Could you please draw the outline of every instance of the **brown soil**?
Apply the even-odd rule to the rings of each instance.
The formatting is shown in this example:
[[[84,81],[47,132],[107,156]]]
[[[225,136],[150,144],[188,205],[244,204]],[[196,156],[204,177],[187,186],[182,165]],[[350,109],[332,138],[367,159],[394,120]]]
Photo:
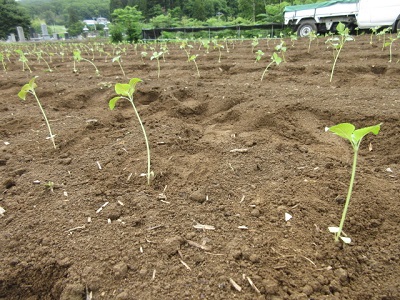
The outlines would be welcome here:
[[[79,73],[73,73],[71,47],[62,63],[60,57],[54,56],[51,65],[55,72],[47,73],[45,64],[28,55],[33,73],[23,72],[17,57],[12,57],[8,72],[1,71],[0,82],[2,105],[0,109],[0,179],[1,187],[0,206],[6,210],[0,221],[0,299],[316,299],[400,299],[399,187],[400,157],[399,94],[400,84],[399,43],[395,42],[393,62],[389,63],[388,47],[382,50],[382,41],[364,36],[346,44],[341,54],[331,84],[329,79],[332,62],[332,49],[327,49],[323,39],[313,42],[308,54],[308,39],[287,42],[286,63],[270,68],[263,81],[259,80],[277,41],[261,41],[259,47],[267,54],[257,64],[249,41],[230,43],[222,49],[221,63],[215,48],[208,54],[194,46],[201,77],[197,78],[194,62],[186,62],[186,55],[177,44],[170,44],[157,80],[157,61],[149,59],[153,50],[126,46],[122,64],[128,77],[123,77],[118,64],[95,53],[95,63],[102,74],[97,77],[92,66],[84,60],[78,64]],[[335,242],[327,226],[338,226],[349,182],[352,160],[352,151],[349,142],[323,129],[340,122],[350,122],[360,127],[383,123],[379,136],[368,135],[361,144],[355,186],[344,230],[352,239],[350,246]],[[135,100],[149,137],[155,176],[149,187],[143,174],[147,171],[146,148],[139,124],[129,101],[121,100],[113,112],[108,109],[108,100],[114,96],[114,83],[127,81],[137,76],[144,81],[138,84]],[[46,111],[56,138],[57,150],[53,149],[43,118],[33,96],[28,94],[25,103],[17,98],[18,90],[34,76],[38,74],[36,91]],[[140,58],[142,50],[150,53],[143,63]],[[216,227],[197,230],[199,224]],[[54,183],[53,192],[45,185],[50,181]],[[285,222],[285,213],[294,217]],[[233,280],[242,288],[235,290]]]

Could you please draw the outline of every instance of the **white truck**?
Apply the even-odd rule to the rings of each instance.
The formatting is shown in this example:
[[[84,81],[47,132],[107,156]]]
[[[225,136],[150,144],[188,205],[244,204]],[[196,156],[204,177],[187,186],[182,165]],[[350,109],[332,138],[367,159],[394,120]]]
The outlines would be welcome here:
[[[323,33],[335,30],[338,23],[341,22],[351,29],[359,28],[360,29],[369,29],[377,27],[392,27],[393,32],[400,31],[400,0],[332,0],[313,4],[289,6],[285,7],[284,12],[284,21],[285,25],[291,27],[300,37],[308,36],[312,30],[318,33]]]

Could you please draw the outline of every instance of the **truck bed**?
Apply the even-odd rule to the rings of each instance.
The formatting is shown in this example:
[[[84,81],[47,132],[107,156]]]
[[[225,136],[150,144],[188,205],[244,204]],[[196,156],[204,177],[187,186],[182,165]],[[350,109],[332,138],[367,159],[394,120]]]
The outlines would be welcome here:
[[[333,0],[319,3],[303,5],[289,6],[285,7],[284,16],[284,22],[286,25],[290,23],[297,23],[299,20],[309,18],[314,18],[318,23],[321,17],[322,18],[337,16],[341,16],[356,15],[358,11],[358,0]]]

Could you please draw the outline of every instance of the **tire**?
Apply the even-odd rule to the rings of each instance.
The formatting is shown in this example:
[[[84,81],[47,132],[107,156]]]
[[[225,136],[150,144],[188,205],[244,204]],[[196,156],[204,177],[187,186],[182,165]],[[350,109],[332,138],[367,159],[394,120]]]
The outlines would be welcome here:
[[[395,30],[395,32],[400,33],[400,20],[397,20],[394,28]]]
[[[317,27],[315,23],[310,21],[308,21],[300,24],[297,30],[297,35],[301,37],[307,37],[311,32],[312,31],[316,32],[317,31]]]

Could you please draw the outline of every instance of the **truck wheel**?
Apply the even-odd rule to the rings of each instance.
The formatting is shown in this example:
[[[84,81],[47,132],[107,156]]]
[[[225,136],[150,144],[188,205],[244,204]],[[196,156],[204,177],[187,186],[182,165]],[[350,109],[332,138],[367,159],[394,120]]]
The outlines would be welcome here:
[[[317,30],[316,24],[314,22],[308,21],[310,22],[305,22],[300,24],[297,30],[297,35],[301,37],[305,37],[309,36],[312,31],[316,32]]]
[[[398,33],[400,33],[400,20],[397,20],[397,22],[395,26],[395,31]]]

